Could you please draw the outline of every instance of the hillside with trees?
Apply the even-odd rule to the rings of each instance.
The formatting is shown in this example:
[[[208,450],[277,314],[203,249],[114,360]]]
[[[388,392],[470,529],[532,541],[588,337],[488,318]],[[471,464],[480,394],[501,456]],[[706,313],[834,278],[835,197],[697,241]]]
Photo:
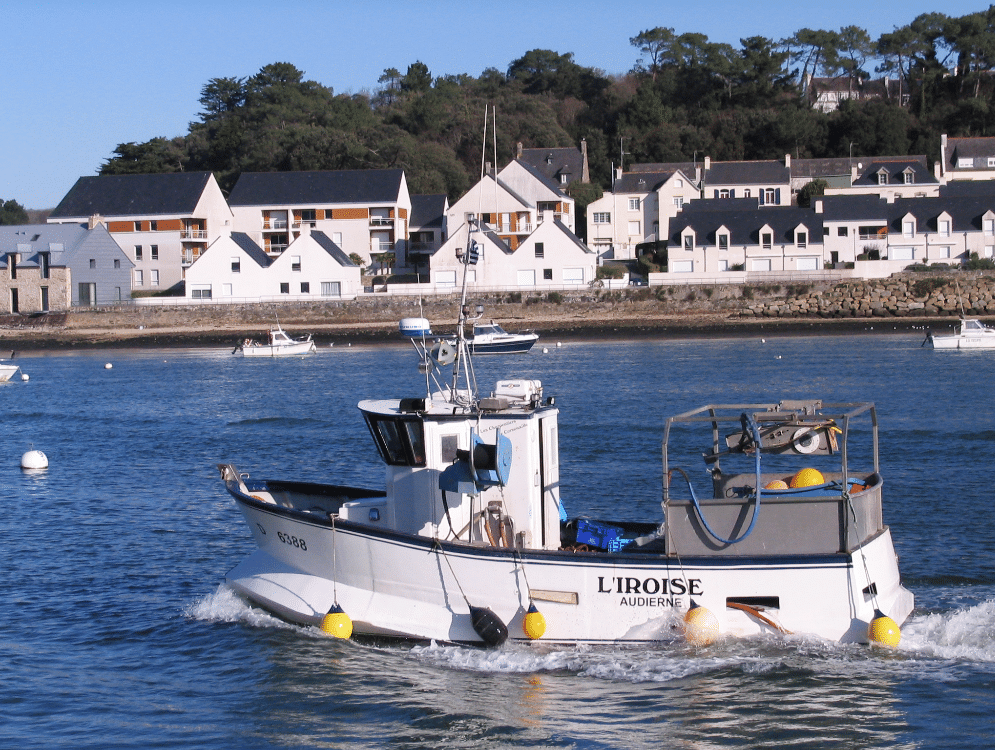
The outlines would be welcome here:
[[[476,77],[463,73],[437,75],[417,60],[404,71],[385,69],[375,93],[339,95],[287,62],[271,63],[247,78],[213,78],[202,87],[199,118],[185,135],[119,145],[101,169],[101,174],[213,170],[225,192],[243,171],[404,168],[412,193],[447,193],[452,201],[467,190],[481,172],[484,106],[497,107],[497,162],[511,160],[518,142],[527,147],[575,146],[586,139],[593,182],[608,189],[613,165],[701,160],[738,160],[848,156],[925,154],[938,159],[940,135],[983,136],[995,134],[995,8],[958,18],[930,12],[875,40],[857,25],[831,30],[801,29],[789,38],[777,40],[757,36],[741,39],[739,47],[709,41],[707,35],[659,27],[642,31],[631,37],[633,68],[621,75],[577,65],[572,54],[535,48],[510,63],[506,71],[489,68]],[[843,102],[837,111],[826,114],[810,106],[804,86],[809,76],[834,79],[852,87],[884,74],[899,82],[900,97]],[[590,189],[575,196],[582,205],[598,195]],[[493,145],[488,143],[486,161],[493,160]]]

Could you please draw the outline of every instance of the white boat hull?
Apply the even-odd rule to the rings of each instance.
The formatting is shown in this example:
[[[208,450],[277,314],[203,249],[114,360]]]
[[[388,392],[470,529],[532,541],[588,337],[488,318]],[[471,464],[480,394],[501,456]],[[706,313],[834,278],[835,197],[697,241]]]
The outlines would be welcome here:
[[[229,584],[244,597],[288,620],[316,625],[336,600],[351,618],[356,634],[473,643],[482,641],[471,625],[468,605],[490,608],[509,628],[511,639],[527,640],[522,621],[532,599],[547,622],[543,642],[657,641],[679,637],[682,617],[693,601],[713,611],[722,634],[745,636],[773,632],[777,629],[744,611],[727,607],[727,600],[765,602],[762,614],[786,632],[811,634],[842,642],[867,642],[867,627],[877,607],[901,624],[911,612],[914,598],[901,584],[890,533],[887,527],[855,553],[774,558],[744,557],[701,559],[646,553],[582,553],[433,544],[431,539],[376,530],[361,524],[325,520],[303,521],[271,506],[238,501],[260,549],[227,574]],[[863,593],[873,583],[877,594]]]
[[[316,351],[316,346],[313,341],[309,340],[286,345],[280,345],[276,346],[268,345],[243,346],[239,349],[244,357],[277,357],[296,356],[308,354]]]
[[[933,349],[944,350],[972,350],[995,349],[995,329],[988,327],[976,319],[962,319],[955,333],[936,335],[930,333],[928,338]]]
[[[18,370],[19,366],[0,364],[0,382],[6,382],[10,380]]]

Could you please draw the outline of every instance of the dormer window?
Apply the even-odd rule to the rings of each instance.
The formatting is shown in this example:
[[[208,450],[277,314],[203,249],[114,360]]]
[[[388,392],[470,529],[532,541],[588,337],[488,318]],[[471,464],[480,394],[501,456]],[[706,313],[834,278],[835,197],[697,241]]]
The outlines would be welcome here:
[[[914,176],[914,172],[910,169],[904,170],[903,176],[904,180],[904,184],[914,184],[915,181]]]
[[[903,229],[903,236],[907,238],[911,238],[915,236],[915,222],[912,220],[904,220],[902,225]]]
[[[950,220],[944,219],[940,219],[938,222],[938,234],[943,237],[949,237],[951,232],[951,224]]]
[[[877,173],[878,179],[878,185],[884,185],[888,184],[888,175],[886,171],[882,170]]]
[[[957,158],[957,168],[962,169],[968,169],[973,167],[973,158]]]
[[[694,248],[694,236],[690,234],[684,236],[684,250],[688,252],[693,252]]]
[[[796,244],[798,248],[803,248],[807,247],[807,232],[802,231],[798,231],[795,236],[796,240]]]
[[[725,251],[729,249],[729,234],[718,234],[718,247],[720,251]]]

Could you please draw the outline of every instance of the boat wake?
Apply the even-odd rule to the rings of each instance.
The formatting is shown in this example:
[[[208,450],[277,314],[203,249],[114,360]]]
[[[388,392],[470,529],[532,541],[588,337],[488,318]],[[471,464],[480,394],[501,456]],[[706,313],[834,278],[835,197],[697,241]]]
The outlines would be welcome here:
[[[287,629],[307,633],[310,629],[287,623],[261,609],[252,607],[242,599],[227,584],[221,584],[216,591],[207,595],[188,606],[184,613],[189,618],[208,622],[223,623],[243,623],[254,627]]]
[[[981,603],[947,612],[913,616],[903,627],[903,638],[900,648],[902,652],[910,651],[922,656],[944,659],[951,659],[995,663],[995,599],[989,599]]]

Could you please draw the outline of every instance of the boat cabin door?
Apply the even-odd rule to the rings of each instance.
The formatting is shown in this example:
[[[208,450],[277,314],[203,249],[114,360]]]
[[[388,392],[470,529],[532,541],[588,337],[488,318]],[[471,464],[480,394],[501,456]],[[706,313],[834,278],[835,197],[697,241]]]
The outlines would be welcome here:
[[[539,472],[540,505],[538,537],[533,543],[542,549],[558,549],[560,545],[560,532],[561,508],[559,478],[558,443],[557,419],[554,413],[539,420],[540,431]]]

